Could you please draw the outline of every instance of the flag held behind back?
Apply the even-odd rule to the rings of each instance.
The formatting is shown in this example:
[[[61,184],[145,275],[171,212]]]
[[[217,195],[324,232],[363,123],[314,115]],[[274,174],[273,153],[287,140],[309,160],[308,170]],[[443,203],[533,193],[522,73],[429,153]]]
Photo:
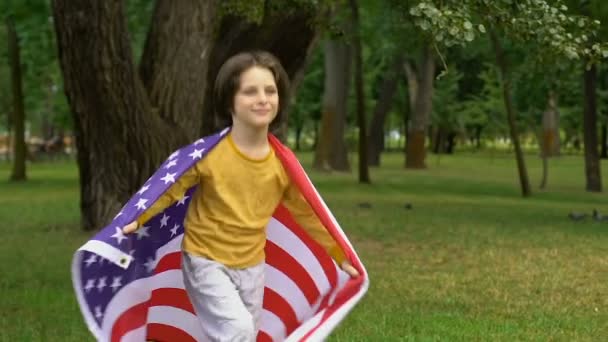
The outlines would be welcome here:
[[[184,288],[180,266],[181,260],[180,246],[183,235],[183,218],[195,187],[188,190],[183,198],[157,215],[133,234],[124,235],[120,228],[134,220],[151,205],[170,187],[171,183],[207,154],[228,132],[228,128],[221,132],[201,139],[174,152],[126,204],[109,225],[105,227],[76,251],[72,264],[72,280],[81,311],[89,329],[98,341],[205,341],[202,331]],[[370,285],[367,272],[346,236],[292,152],[271,135],[270,142],[286,170],[325,227],[346,253],[347,257],[360,272],[360,277],[351,279],[332,259],[296,222],[286,208],[281,205],[277,208],[267,227],[266,258],[266,278],[261,328],[257,341],[317,341],[327,337],[361,299]]]

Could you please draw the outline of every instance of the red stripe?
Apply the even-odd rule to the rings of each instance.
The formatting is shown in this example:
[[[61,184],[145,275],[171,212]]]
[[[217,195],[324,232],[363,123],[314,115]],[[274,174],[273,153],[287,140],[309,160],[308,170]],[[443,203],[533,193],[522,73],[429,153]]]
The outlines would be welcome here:
[[[288,210],[282,205],[278,206],[273,216],[278,220],[300,239],[311,251],[322,267],[331,287],[335,287],[337,283],[337,272],[332,258],[327,253],[324,248],[307,234],[304,229],[300,227]]]
[[[334,225],[333,221],[330,217],[329,213],[322,204],[320,199],[313,186],[308,179],[305,172],[293,152],[286,147],[274,136],[270,134],[269,140],[274,149],[290,177],[296,184],[302,194],[319,218],[328,231],[344,252],[347,258],[360,273],[363,274],[363,266],[341,234],[339,233],[339,229]]]
[[[257,336],[257,342],[273,342],[273,340],[271,336],[270,336],[266,333],[260,330]]]
[[[147,316],[148,303],[147,301],[136,305],[123,312],[116,320],[113,325],[111,333],[111,342],[119,342],[122,337],[129,332],[145,325]]]
[[[150,307],[155,306],[169,306],[181,309],[189,312],[193,314],[195,313],[192,305],[186,291],[184,289],[172,288],[160,288],[152,291],[150,302]]]
[[[273,242],[269,240],[266,243],[265,252],[267,256],[266,263],[271,266],[272,266],[294,281],[294,282],[302,291],[311,306],[316,301],[320,294],[313,279],[304,267],[291,255]]]
[[[170,270],[181,269],[181,252],[176,252],[169,253],[162,257],[159,261],[154,271],[154,274],[158,274]]]
[[[316,326],[309,330],[307,334],[302,337],[301,341],[305,341],[335,313],[338,309],[344,305],[344,303],[356,295],[361,289],[363,285],[364,281],[363,277],[358,277],[358,278],[350,280],[346,283],[344,287],[338,294],[333,304],[327,308],[327,309],[324,313],[322,318]]]
[[[176,327],[167,325],[154,323],[147,324],[147,340],[152,340],[158,342],[197,342],[197,340],[190,335],[184,331]]]
[[[277,293],[270,288],[266,287],[264,290],[264,299],[263,308],[273,313],[278,316],[286,327],[286,334],[287,336],[297,328],[300,324],[297,318],[296,314],[293,309],[287,301]]]

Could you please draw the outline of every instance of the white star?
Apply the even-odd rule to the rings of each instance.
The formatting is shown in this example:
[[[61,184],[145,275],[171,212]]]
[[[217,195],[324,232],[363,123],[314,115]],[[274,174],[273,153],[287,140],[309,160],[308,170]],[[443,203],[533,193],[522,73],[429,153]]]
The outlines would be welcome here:
[[[163,226],[167,226],[168,222],[168,219],[171,217],[165,214],[163,214],[163,216],[161,220],[161,223],[160,228],[165,227]]]
[[[150,186],[148,185],[144,185],[138,192],[139,195],[144,195],[142,194],[148,190]]]
[[[95,316],[97,319],[101,319],[103,317],[103,313],[101,311],[101,306],[96,306],[95,309]]]
[[[167,169],[171,168],[171,167],[176,165],[177,164],[176,160],[170,160],[164,168]]]
[[[178,201],[177,206],[182,205],[184,205],[186,200],[190,197],[185,195]]]
[[[177,235],[177,231],[180,227],[180,225],[179,224],[175,224],[173,228],[169,230],[172,232],[172,237],[176,235]]]
[[[133,256],[134,252],[135,254],[135,249],[131,249],[129,252],[129,255],[132,256]]]
[[[166,173],[166,175],[162,178],[160,179],[162,180],[166,183],[165,184],[171,183],[175,183],[175,175],[178,173]]]
[[[135,206],[139,209],[145,209],[148,208],[144,205],[146,204],[148,200],[143,198],[140,198]]]
[[[202,138],[198,139],[195,143],[194,142],[195,146],[199,144],[205,143],[205,140]]]
[[[89,292],[91,289],[95,287],[95,279],[93,278],[88,280],[84,289],[85,289],[85,292]]]
[[[112,284],[110,286],[113,290],[114,293],[120,286],[122,286],[121,282],[121,278],[120,276],[118,277],[114,277],[113,280]]]
[[[169,159],[173,159],[177,157],[179,155],[180,151],[179,150],[174,152],[169,156]]]
[[[193,160],[202,158],[202,154],[205,150],[204,148],[200,150],[196,149],[191,153],[189,155]]]
[[[155,268],[155,260],[152,258],[148,258],[146,263],[144,263],[145,266],[148,272],[152,272]]]
[[[148,226],[142,226],[142,227],[135,231],[135,232],[137,235],[137,239],[140,240],[145,237],[149,237],[150,236],[148,232],[148,231],[150,227]]]
[[[98,282],[97,287],[98,291],[100,292],[107,286],[106,282],[106,278],[108,277],[101,277]]]
[[[88,268],[91,264],[92,264],[96,262],[97,260],[97,256],[93,254],[90,255],[90,256],[85,262]]]
[[[122,240],[128,239],[127,238],[123,233],[121,228],[119,227],[115,227],[115,232],[111,237],[115,238],[117,240],[117,244],[121,244]]]

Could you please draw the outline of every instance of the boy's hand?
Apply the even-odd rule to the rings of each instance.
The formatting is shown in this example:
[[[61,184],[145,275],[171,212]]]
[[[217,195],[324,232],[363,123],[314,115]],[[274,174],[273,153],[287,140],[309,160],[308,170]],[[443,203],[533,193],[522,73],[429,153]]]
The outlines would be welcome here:
[[[127,234],[132,233],[137,230],[139,225],[137,221],[134,221],[126,225],[122,228],[123,233]]]
[[[351,276],[351,278],[355,278],[359,276],[360,274],[356,268],[352,266],[352,264],[347,260],[346,260],[342,262],[341,266],[342,270],[343,270]]]

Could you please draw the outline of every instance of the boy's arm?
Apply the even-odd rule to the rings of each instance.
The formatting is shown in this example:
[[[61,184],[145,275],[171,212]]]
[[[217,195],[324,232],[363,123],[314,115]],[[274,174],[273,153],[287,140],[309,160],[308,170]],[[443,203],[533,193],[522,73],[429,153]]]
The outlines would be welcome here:
[[[295,185],[292,182],[286,190],[283,203],[293,216],[297,223],[310,234],[312,238],[320,244],[336,262],[338,265],[342,265],[346,258],[345,254],[343,251],[323,225]]]

